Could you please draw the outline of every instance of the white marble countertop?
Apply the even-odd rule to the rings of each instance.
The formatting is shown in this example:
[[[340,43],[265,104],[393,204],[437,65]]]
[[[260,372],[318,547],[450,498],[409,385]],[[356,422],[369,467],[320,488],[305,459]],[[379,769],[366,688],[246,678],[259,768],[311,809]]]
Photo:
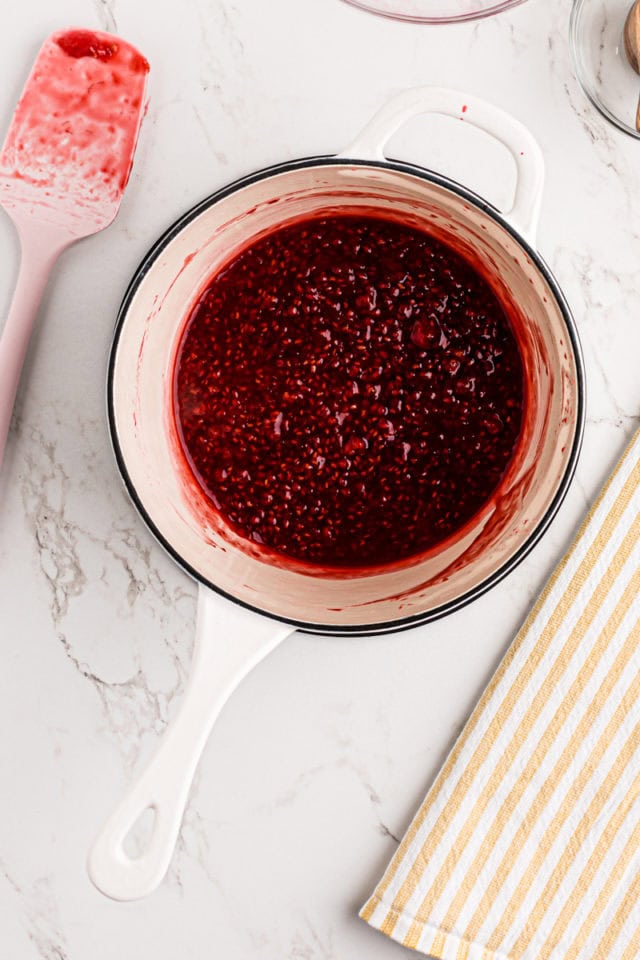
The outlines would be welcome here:
[[[113,227],[67,251],[54,273],[31,347],[0,483],[0,771],[0,955],[8,960],[166,960],[220,956],[228,960],[309,960],[399,957],[404,951],[358,921],[356,913],[390,856],[454,737],[640,416],[640,283],[640,145],[610,129],[587,103],[571,73],[567,45],[568,2],[531,0],[512,12],[478,24],[433,28],[384,21],[332,0],[49,0],[26,0],[5,13],[0,39],[1,119],[4,128],[39,43],[52,30],[73,24],[115,30],[138,45],[151,61],[150,104],[133,176],[119,216]],[[98,828],[154,746],[180,699],[192,649],[195,587],[152,540],[123,491],[108,441],[104,404],[106,363],[116,309],[136,264],[158,233],[194,202],[239,175],[281,160],[337,150],[346,144],[385,98],[407,85],[445,84],[489,98],[527,123],[544,149],[548,174],[538,242],[570,301],[583,339],[588,381],[588,424],[576,480],[550,531],[517,571],[482,599],[443,621],[392,637],[351,641],[294,636],[252,674],[228,704],[211,738],[194,787],[173,865],[161,889],[145,901],[118,905],[94,890],[85,873],[86,852]],[[480,161],[450,122],[417,120],[393,144],[393,154],[434,165],[500,203],[508,198],[511,170],[499,151]],[[5,310],[17,263],[16,243],[7,219],[0,228],[0,310]]]

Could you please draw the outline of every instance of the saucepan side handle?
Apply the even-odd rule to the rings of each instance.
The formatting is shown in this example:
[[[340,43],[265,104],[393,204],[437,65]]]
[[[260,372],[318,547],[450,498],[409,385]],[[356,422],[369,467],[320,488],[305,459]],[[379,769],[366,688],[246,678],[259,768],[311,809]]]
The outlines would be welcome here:
[[[172,857],[194,773],[212,727],[223,706],[240,681],[295,628],[263,617],[218,596],[201,586],[199,592],[195,650],[192,670],[179,712],[169,727],[154,757],[102,829],[89,854],[88,873],[95,886],[108,897],[122,901],[139,899],[149,894],[161,883]],[[129,857],[124,845],[128,833],[147,810],[153,811],[153,826],[146,848],[140,857]]]
[[[536,140],[525,126],[506,112],[479,98],[446,88],[418,87],[404,91],[387,102],[372,119],[360,134],[338,157],[344,159],[358,159],[380,162],[386,160],[386,145],[401,126],[414,117],[426,113],[435,113],[463,120],[486,132],[507,147],[515,160],[517,171],[517,181],[512,208],[505,213],[516,228],[530,241],[534,241],[541,202],[544,179],[544,162],[542,152]]]

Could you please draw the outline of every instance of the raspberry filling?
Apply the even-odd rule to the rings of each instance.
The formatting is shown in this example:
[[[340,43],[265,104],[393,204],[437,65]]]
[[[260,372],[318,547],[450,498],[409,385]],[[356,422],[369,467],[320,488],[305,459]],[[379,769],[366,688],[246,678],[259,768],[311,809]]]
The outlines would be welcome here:
[[[100,34],[85,30],[70,30],[56,36],[56,42],[65,54],[73,59],[91,58],[106,62],[117,56],[122,46],[118,44],[114,38],[104,34]],[[128,67],[131,73],[144,74],[148,73],[150,68],[147,60],[127,44],[125,45],[128,62]],[[116,78],[111,78],[116,82]]]
[[[348,214],[303,221],[277,229],[242,252],[209,280],[186,324],[178,350],[174,375],[174,412],[185,457],[205,497],[239,535],[283,555],[323,566],[358,567],[385,565],[423,553],[461,529],[496,491],[512,456],[523,420],[524,388],[523,366],[514,332],[499,300],[481,274],[451,248],[423,231],[378,217]]]
[[[77,59],[85,57],[91,57],[105,61],[110,59],[118,52],[118,44],[110,40],[104,41],[96,34],[90,31],[80,30],[72,30],[63,34],[56,41],[62,50],[69,56]]]

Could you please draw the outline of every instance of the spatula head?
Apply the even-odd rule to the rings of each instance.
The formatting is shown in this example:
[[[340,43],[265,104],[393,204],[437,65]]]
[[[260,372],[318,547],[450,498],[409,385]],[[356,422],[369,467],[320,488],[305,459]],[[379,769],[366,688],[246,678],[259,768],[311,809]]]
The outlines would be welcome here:
[[[139,129],[145,106],[145,88],[149,64],[133,46],[117,37],[105,33],[74,29],[55,33],[45,41],[34,64],[17,107],[0,156],[0,202],[15,221],[48,224],[76,238],[96,232],[109,224],[116,215],[131,168]]]

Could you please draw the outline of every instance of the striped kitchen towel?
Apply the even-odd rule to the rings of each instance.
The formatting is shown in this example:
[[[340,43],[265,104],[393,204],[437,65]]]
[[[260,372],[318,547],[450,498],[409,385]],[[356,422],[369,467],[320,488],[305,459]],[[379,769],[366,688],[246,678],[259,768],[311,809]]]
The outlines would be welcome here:
[[[640,432],[632,443],[491,681],[361,916],[373,926],[408,947],[443,960],[635,960],[640,957]]]

